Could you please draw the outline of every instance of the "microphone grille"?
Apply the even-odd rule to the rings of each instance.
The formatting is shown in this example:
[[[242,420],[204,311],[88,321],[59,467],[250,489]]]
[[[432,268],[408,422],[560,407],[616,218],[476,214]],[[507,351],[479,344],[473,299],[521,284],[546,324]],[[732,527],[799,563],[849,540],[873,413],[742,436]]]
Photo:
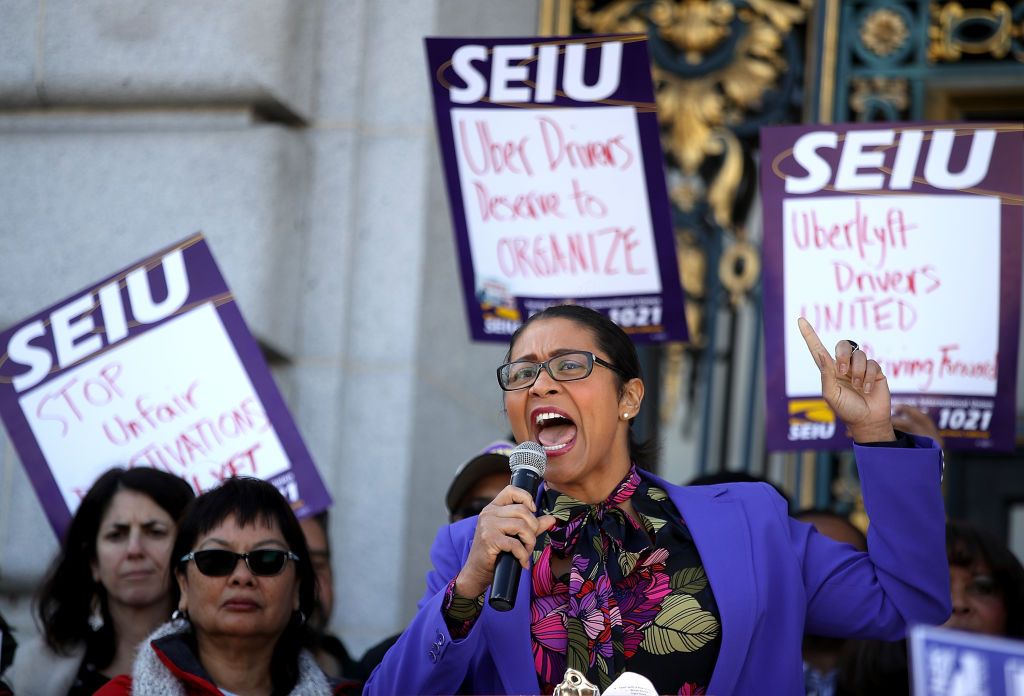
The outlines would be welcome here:
[[[546,468],[547,459],[547,455],[542,446],[535,442],[530,441],[526,441],[517,445],[509,455],[510,467],[513,473],[519,469],[524,467],[535,470],[539,476],[543,476]]]

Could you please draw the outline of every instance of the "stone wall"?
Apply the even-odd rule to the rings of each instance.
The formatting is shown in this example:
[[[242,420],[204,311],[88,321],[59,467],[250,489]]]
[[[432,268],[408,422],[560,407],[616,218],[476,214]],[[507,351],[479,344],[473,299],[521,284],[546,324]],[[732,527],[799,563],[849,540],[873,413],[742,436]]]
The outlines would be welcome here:
[[[446,517],[441,497],[456,466],[506,430],[493,374],[503,347],[469,343],[434,132],[422,38],[429,35],[524,35],[536,32],[536,4],[488,0],[23,0],[0,4],[0,326],[7,326],[180,238],[203,231],[254,334],[277,355],[274,374],[335,500],[331,523],[336,582],[335,628],[355,653],[399,629],[411,618],[428,565],[427,548]],[[17,456],[0,430],[0,609],[25,633],[30,632],[29,599],[57,546]]]

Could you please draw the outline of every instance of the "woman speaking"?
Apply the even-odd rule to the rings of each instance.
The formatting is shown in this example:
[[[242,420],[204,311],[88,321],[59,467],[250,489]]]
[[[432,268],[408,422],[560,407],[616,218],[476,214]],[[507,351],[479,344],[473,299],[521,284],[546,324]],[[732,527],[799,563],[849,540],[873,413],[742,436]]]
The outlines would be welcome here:
[[[897,436],[890,424],[890,395],[881,369],[850,341],[839,342],[834,359],[803,319],[799,327],[821,375],[823,397],[853,435],[870,525],[868,553],[837,543],[788,517],[785,501],[766,483],[683,488],[644,471],[650,455],[630,437],[630,426],[645,394],[636,352],[626,333],[601,314],[576,306],[555,306],[529,318],[515,334],[498,376],[510,425],[517,440],[540,442],[549,457],[542,488],[536,499],[516,487],[506,487],[480,515],[441,529],[431,551],[433,564],[417,616],[366,683],[364,694],[550,693],[571,667],[603,690],[623,671],[641,672],[662,693],[751,693],[802,694],[801,638],[805,630],[818,635],[900,638],[910,622],[941,623],[950,613],[940,479],[941,453],[930,440]],[[525,570],[513,610],[499,613],[484,601],[500,553],[510,552]]]

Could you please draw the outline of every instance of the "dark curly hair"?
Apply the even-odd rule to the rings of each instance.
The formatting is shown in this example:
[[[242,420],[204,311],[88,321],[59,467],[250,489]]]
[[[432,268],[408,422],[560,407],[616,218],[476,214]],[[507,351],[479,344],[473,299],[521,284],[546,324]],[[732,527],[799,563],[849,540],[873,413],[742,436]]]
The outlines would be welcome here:
[[[274,485],[264,480],[250,477],[232,477],[217,487],[200,495],[188,507],[182,517],[172,551],[171,578],[171,595],[174,608],[178,606],[180,593],[176,577],[177,572],[185,573],[186,568],[180,559],[194,549],[199,538],[213,530],[230,517],[241,527],[262,523],[278,527],[289,549],[299,557],[295,564],[299,586],[299,609],[305,617],[311,616],[316,603],[316,578],[303,532],[288,502]],[[275,693],[293,689],[298,679],[298,657],[302,646],[309,643],[308,627],[301,617],[294,615],[277,641],[271,663],[271,672]]]
[[[56,653],[66,655],[85,642],[88,646],[89,658],[99,670],[109,665],[114,656],[117,638],[114,623],[108,611],[106,589],[92,579],[91,567],[96,558],[96,542],[101,522],[116,494],[123,490],[135,491],[149,497],[175,520],[179,519],[186,506],[195,496],[190,485],[177,476],[147,467],[128,469],[114,467],[100,476],[85,495],[74,516],[63,542],[62,548],[52,564],[37,598],[37,609],[46,643]],[[88,624],[94,597],[98,600],[105,625],[95,633]]]
[[[590,332],[598,346],[608,357],[609,361],[622,372],[615,372],[620,398],[624,392],[626,382],[634,378],[644,381],[636,348],[629,336],[616,324],[601,312],[579,305],[553,305],[531,316],[512,334],[505,360],[510,360],[512,351],[518,339],[526,328],[536,321],[555,318],[567,319],[576,323]],[[631,419],[629,435],[629,456],[641,468],[649,469],[653,467],[657,457],[658,450],[654,440],[638,441],[633,432],[633,421]]]

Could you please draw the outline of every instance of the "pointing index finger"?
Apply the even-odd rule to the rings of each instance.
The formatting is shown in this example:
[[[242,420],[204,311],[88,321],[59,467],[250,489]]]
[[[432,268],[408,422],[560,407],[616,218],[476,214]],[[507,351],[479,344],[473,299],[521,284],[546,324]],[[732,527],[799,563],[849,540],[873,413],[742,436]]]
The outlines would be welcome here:
[[[828,365],[832,363],[830,355],[813,328],[806,319],[800,317],[798,320],[798,327],[812,356],[820,369],[824,374]]]

